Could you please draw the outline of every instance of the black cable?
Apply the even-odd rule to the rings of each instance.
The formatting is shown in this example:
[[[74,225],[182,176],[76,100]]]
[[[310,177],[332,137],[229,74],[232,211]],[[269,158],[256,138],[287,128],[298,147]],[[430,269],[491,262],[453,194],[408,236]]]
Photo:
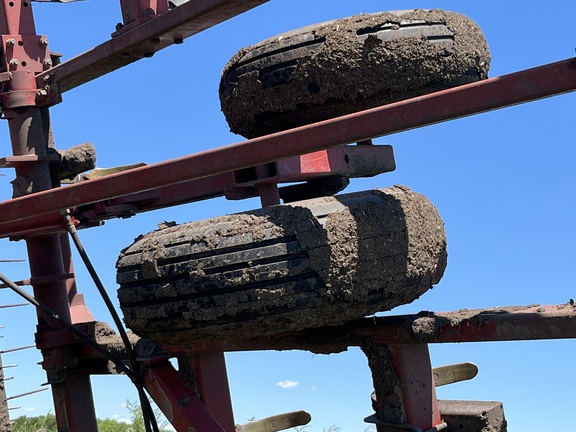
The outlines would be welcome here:
[[[130,379],[134,379],[134,374],[120,359],[105,349],[87,334],[59,316],[56,312],[44,304],[39,302],[32,296],[3,274],[0,272],[0,280],[16,293],[40,310],[57,321],[77,336],[82,339],[95,349],[114,362],[117,368],[127,375]]]
[[[66,222],[67,229],[80,256],[109,311],[117,328],[128,354],[134,377],[133,382],[137,389],[142,409],[143,418],[147,432],[159,432],[155,416],[148,398],[145,393],[140,371],[140,366],[136,358],[136,355],[125,330],[121,319],[116,310],[110,298],[79,237],[76,228],[68,211],[61,212]]]
[[[137,377],[134,372],[123,363],[123,361],[105,349],[96,341],[87,334],[59,316],[57,313],[43,303],[41,303],[3,274],[0,272],[0,280],[12,290],[41,311],[56,320],[75,335],[82,339],[92,347],[112,361],[119,370],[129,377],[136,387],[141,401],[142,412],[147,432],[150,432],[150,423],[154,432],[159,432],[157,424],[152,408],[143,388],[143,385],[137,385],[137,381],[141,381],[141,377]]]
[[[17,294],[46,314],[56,320],[62,325],[112,361],[116,366],[118,370],[126,374],[136,386],[141,404],[143,418],[147,432],[159,432],[155,416],[149,401],[144,391],[140,376],[138,376],[117,357],[105,349],[92,338],[88,335],[67,321],[63,319],[54,311],[43,303],[41,303],[3,274],[0,272],[0,280]]]

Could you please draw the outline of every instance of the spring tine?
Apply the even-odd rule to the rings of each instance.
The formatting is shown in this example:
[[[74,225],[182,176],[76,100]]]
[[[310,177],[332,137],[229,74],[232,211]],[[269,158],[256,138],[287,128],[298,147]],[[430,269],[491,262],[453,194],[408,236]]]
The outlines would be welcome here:
[[[7,401],[30,395],[48,390],[48,388],[41,388],[43,389],[39,389],[27,392],[12,396],[6,398]]]
[[[21,307],[27,306],[30,304],[28,303],[19,303],[21,304],[16,304],[0,305],[0,309],[6,308],[10,308]]]
[[[24,279],[26,280],[15,281],[14,283],[18,286],[27,286],[31,285],[30,279]],[[9,288],[9,286],[5,284],[0,284],[0,289]]]
[[[15,348],[5,350],[1,350],[0,353],[1,354],[3,354],[18,351],[33,348],[35,348],[35,345],[29,345],[31,346],[26,346]]]

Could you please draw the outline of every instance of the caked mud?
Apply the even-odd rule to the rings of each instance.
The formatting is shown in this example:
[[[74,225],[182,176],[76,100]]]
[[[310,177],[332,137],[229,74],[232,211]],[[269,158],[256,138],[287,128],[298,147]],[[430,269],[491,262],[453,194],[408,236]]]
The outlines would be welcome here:
[[[410,10],[359,15],[307,27],[274,37],[239,51],[224,68],[220,85],[221,106],[232,132],[251,138],[386,104],[486,78],[491,60],[487,43],[481,31],[473,21],[460,14],[439,10]]]
[[[249,338],[342,323],[412,302],[440,280],[446,265],[446,239],[442,220],[433,205],[423,196],[401,186],[391,188],[309,200],[165,228],[142,236],[122,253],[118,261],[119,299],[126,323],[134,332],[153,340],[175,344],[211,339]]]

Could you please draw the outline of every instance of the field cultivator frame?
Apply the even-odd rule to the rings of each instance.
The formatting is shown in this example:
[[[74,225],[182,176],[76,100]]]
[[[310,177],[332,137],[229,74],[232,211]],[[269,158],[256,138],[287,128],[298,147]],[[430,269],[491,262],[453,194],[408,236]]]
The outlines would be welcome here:
[[[317,123],[64,187],[50,177],[48,148],[53,147],[48,107],[60,102],[62,93],[136,61],[266,2],[262,0],[193,0],[171,9],[167,0],[120,0],[124,21],[108,41],[83,54],[57,65],[58,58],[50,53],[46,37],[36,35],[30,0],[0,0],[0,38],[4,55],[0,70],[2,112],[9,125],[13,154],[0,159],[0,167],[15,168],[17,178],[25,181],[21,195],[0,203],[0,238],[26,239],[32,277],[21,284],[32,284],[35,298],[77,328],[96,338],[98,325],[76,289],[65,216],[70,211],[77,225],[93,226],[105,219],[221,196],[235,199],[260,195],[263,206],[278,203],[282,194],[278,182],[367,174],[362,169],[343,162],[344,157],[361,160],[380,160],[367,169],[382,172],[394,168],[390,149],[367,146],[341,147],[376,137],[576,90],[576,60],[570,59]],[[256,339],[198,344],[186,347],[163,346],[161,355],[138,356],[144,386],[178,431],[231,432],[235,430],[223,352],[242,350],[307,349],[317,352],[336,352],[360,345],[369,358],[376,390],[377,429],[382,432],[396,430],[442,430],[442,407],[436,399],[428,351],[428,343],[576,338],[576,309],[572,304],[541,307],[518,307],[439,314],[434,313],[360,320],[346,325]],[[90,374],[111,372],[106,357],[44,312],[39,312],[36,339],[51,386],[59,431],[86,432],[97,431]],[[387,407],[389,391],[378,375],[395,372],[403,395],[396,405]],[[167,359],[177,357],[178,371]],[[427,390],[415,391],[414,382]]]

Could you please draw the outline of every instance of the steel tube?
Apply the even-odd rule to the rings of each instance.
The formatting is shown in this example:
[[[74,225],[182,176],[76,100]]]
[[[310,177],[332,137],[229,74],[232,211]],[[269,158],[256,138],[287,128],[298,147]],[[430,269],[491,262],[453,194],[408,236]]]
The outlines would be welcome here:
[[[380,344],[391,345],[433,343],[519,341],[576,338],[576,306],[569,304],[542,306],[519,306],[437,313],[425,312],[413,315],[379,317],[359,320],[340,326],[327,327],[252,339],[201,343],[191,346],[197,352],[219,352],[273,349],[277,350],[300,349],[321,353],[332,353],[346,351],[349,346],[360,346],[368,341]],[[167,351],[178,352],[180,347],[167,347]]]
[[[98,432],[89,372],[84,370],[70,369],[65,372],[66,377],[64,382],[52,384],[52,391],[58,427],[58,431],[81,432]]]
[[[28,237],[26,241],[27,246],[34,297],[54,311],[66,321],[71,322],[71,317],[68,296],[67,273],[70,263],[69,247],[63,253],[62,242],[69,241],[58,234]],[[69,370],[65,381],[52,385],[52,390],[55,402],[55,411],[59,428],[73,432],[86,432],[97,431],[96,418],[89,374],[81,371]],[[27,155],[46,156],[48,143],[42,114],[39,108],[34,107],[8,113],[8,123],[14,156]],[[16,167],[17,180],[20,178],[21,190],[16,189],[15,194],[22,194],[50,189],[52,185],[48,164],[40,162]],[[48,368],[75,364],[75,358],[71,358],[71,353],[65,346],[44,353],[44,366]],[[63,327],[58,322],[39,310],[38,315],[38,332],[40,336],[44,332]]]
[[[70,90],[120,68],[146,57],[151,57],[154,53],[175,43],[181,43],[184,39],[267,2],[269,0],[195,0],[187,2],[165,14],[155,17],[144,23],[119,33],[110,40],[88,51],[60,64],[37,76],[37,82],[41,88],[44,77],[48,77],[58,84],[61,92]]]
[[[425,343],[416,345],[395,345],[390,347],[394,364],[400,383],[407,423],[424,431],[431,429],[440,424],[441,420],[432,372],[431,362],[428,347]]]
[[[83,205],[170,185],[259,165],[289,157],[368,139],[414,128],[568,92],[576,89],[576,60],[571,59],[419,97],[255,139],[120,173],[59,189],[0,203],[0,225]]]
[[[206,407],[226,432],[232,432],[236,431],[230,392],[224,353],[214,353],[212,354],[202,354],[189,358],[193,362],[196,378],[196,382],[201,400]]]
[[[169,362],[151,364],[143,369],[143,378],[146,389],[172,425],[179,431],[226,432],[223,428],[203,404],[201,400],[194,397],[190,389],[180,378],[175,370]]]
[[[75,216],[91,224],[107,219],[130,216],[138,213],[221,196],[231,199],[242,199],[258,196],[256,185],[259,180],[238,182],[235,178],[239,172],[234,173],[225,173],[157,188],[147,192],[127,195],[103,202],[99,202],[77,209]],[[282,160],[275,163],[277,171],[275,178],[278,183],[300,182],[329,176],[358,177],[372,176],[395,169],[395,165],[392,147],[387,145],[352,145],[338,147],[331,149]],[[64,223],[60,214],[38,216],[22,221],[0,224],[0,238],[10,236],[15,237],[64,231]]]

